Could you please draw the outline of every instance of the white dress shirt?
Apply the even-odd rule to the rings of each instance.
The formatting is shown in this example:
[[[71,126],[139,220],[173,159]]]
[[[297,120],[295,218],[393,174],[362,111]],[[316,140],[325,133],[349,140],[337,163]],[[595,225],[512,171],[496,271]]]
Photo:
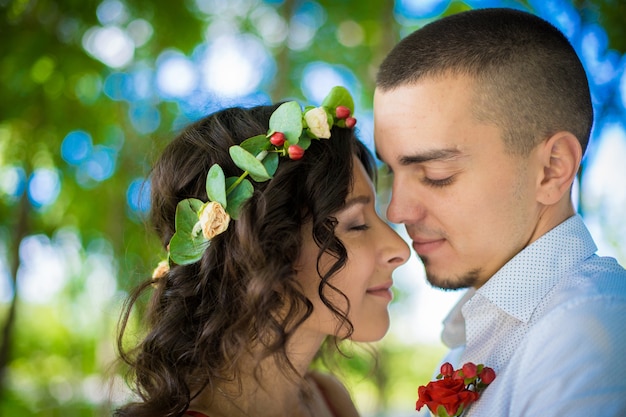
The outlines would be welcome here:
[[[570,218],[531,244],[506,264],[478,290],[469,290],[452,310],[444,322],[442,340],[451,350],[447,358],[456,368],[469,361],[492,367],[496,372],[497,378],[484,392],[479,400],[464,413],[463,417],[543,416],[592,417],[626,416],[626,272],[614,259],[595,255],[597,248],[579,215]]]

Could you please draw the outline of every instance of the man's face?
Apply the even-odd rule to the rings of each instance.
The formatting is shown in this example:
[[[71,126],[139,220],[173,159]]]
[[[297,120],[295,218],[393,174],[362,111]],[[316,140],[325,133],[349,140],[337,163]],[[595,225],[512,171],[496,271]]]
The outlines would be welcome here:
[[[413,242],[413,248],[424,263],[428,279],[433,285],[443,288],[479,287],[531,241],[537,238],[535,229],[539,215],[535,192],[541,169],[536,158],[515,156],[506,152],[500,129],[494,125],[479,122],[473,115],[472,84],[471,79],[457,75],[427,79],[384,92],[377,89],[374,96],[375,141],[377,152],[393,173],[392,197],[387,212],[389,221],[404,224]]]

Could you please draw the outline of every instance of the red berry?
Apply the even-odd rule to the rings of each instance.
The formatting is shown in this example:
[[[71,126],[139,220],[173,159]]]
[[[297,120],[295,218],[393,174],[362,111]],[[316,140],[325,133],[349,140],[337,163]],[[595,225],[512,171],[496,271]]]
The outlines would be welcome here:
[[[284,144],[285,140],[285,135],[281,132],[276,132],[271,135],[270,140],[271,143],[276,146],[281,146]]]
[[[463,376],[466,378],[473,378],[477,376],[477,367],[474,363],[470,362],[467,363],[462,366]]]
[[[453,375],[454,371],[453,367],[449,362],[445,362],[447,363],[442,364],[440,369],[440,373],[445,377],[450,377]]]
[[[345,124],[347,128],[351,128],[355,126],[357,121],[356,118],[352,117],[347,117],[345,120]]]
[[[339,119],[345,119],[349,117],[351,112],[350,109],[345,106],[338,106],[336,109],[336,117]]]
[[[303,148],[298,145],[290,145],[288,149],[288,153],[290,158],[293,160],[298,160],[302,158],[305,152]]]
[[[492,368],[488,367],[484,367],[479,376],[480,376],[481,380],[484,384],[490,384],[496,377],[495,371]]]

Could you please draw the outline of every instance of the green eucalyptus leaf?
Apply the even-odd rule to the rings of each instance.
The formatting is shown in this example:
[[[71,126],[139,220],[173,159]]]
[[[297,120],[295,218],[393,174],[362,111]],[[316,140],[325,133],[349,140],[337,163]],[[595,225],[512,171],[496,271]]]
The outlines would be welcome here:
[[[177,205],[175,217],[175,226],[177,232],[191,233],[195,225],[199,219],[197,214],[205,203],[198,199],[191,198],[180,201]]]
[[[197,233],[193,230],[198,220],[198,212],[205,203],[197,199],[190,198],[179,202],[176,209],[175,220],[176,231],[170,242],[170,257],[176,264],[183,265],[190,264],[198,261],[201,257],[208,244],[202,233]]]
[[[355,112],[354,111],[354,102],[352,97],[346,88],[341,86],[337,86],[332,88],[328,95],[325,98],[322,103],[322,106],[326,107],[334,111],[335,108],[339,106],[344,106],[350,109],[351,113]]]
[[[274,152],[270,152],[263,160],[262,162],[265,167],[265,168],[270,176],[273,177],[274,173],[275,173],[279,163],[279,157],[278,153]]]
[[[252,183],[246,179],[243,179],[228,195],[228,209],[227,211],[231,218],[235,219],[235,220],[239,218],[239,213],[242,205],[253,195],[254,189]],[[239,179],[235,177],[230,177],[226,179],[226,186],[229,187]]]
[[[224,173],[222,169],[218,164],[214,164],[208,172],[206,182],[206,189],[207,195],[210,201],[214,201],[220,203],[225,209],[227,206],[226,192],[225,181],[225,177]]]
[[[267,171],[262,162],[249,152],[239,146],[235,145],[230,147],[229,150],[230,155],[236,165],[241,169],[248,172],[253,179],[258,182],[263,182],[268,180],[272,177]]]
[[[281,104],[271,115],[269,123],[270,130],[276,132],[282,132],[291,144],[297,144],[303,128],[301,107],[295,100]]]
[[[297,144],[300,146],[305,150],[310,146],[311,142],[311,137],[307,135],[303,135],[300,139],[299,143]]]
[[[250,153],[255,156],[264,150],[268,149],[270,144],[269,139],[266,135],[258,135],[247,139],[240,144],[241,147]]]

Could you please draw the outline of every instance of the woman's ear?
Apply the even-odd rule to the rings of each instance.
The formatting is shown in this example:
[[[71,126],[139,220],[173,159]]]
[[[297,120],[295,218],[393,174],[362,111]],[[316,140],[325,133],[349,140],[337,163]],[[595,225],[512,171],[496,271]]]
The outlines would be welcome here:
[[[570,198],[569,193],[572,184],[577,174],[582,158],[582,148],[576,136],[564,130],[553,135],[540,145],[539,156],[543,167],[543,171],[538,185],[537,196],[537,201],[545,205],[553,205],[559,202],[563,197]]]

